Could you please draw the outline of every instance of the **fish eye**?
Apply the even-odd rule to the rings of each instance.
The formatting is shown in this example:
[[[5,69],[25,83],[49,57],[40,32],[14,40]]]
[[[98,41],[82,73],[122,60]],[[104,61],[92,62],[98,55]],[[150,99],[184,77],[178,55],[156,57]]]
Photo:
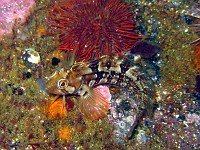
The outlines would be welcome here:
[[[68,85],[68,81],[65,79],[60,79],[58,82],[58,88],[61,89],[65,89]]]

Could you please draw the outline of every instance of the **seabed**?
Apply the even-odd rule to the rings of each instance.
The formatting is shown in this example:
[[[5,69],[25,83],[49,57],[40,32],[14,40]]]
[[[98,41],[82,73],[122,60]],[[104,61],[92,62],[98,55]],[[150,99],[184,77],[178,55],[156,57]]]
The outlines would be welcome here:
[[[199,8],[200,2],[197,0],[188,1],[174,0],[148,1],[150,0],[126,0],[127,3],[133,3],[131,8],[136,14],[136,23],[138,27],[137,32],[144,35],[147,42],[157,46],[159,50],[150,58],[141,58],[139,62],[146,70],[145,74],[149,76],[153,81],[155,90],[155,96],[151,106],[145,109],[144,115],[137,119],[129,118],[130,114],[138,118],[133,105],[137,105],[126,89],[121,89],[114,87],[110,87],[110,91],[112,96],[113,107],[121,109],[115,112],[118,116],[121,115],[119,121],[114,121],[109,118],[109,112],[107,117],[96,120],[89,120],[85,119],[78,108],[78,102],[75,96],[67,97],[67,111],[63,114],[62,107],[57,101],[58,105],[54,106],[50,103],[53,99],[58,101],[62,100],[62,96],[50,95],[45,89],[45,82],[47,78],[51,76],[54,71],[62,68],[62,63],[53,64],[51,60],[57,56],[56,51],[58,51],[58,35],[50,35],[48,23],[48,10],[52,8],[52,4],[51,0],[37,0],[35,5],[25,23],[21,24],[16,20],[11,34],[3,37],[0,41],[0,143],[0,149],[67,149],[71,150],[75,149],[79,150],[84,149],[139,149],[180,149],[187,150],[200,148],[199,139],[200,139],[199,128],[200,121],[199,112],[200,87],[199,66],[198,61],[200,58],[198,53],[199,49],[199,33],[200,13]],[[131,128],[131,122],[137,121],[136,126],[131,133],[131,137],[127,138],[126,135]]]

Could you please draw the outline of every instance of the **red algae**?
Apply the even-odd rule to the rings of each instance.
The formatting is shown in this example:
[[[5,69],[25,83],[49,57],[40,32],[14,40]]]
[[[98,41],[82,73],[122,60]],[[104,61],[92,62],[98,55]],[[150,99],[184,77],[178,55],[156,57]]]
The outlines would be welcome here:
[[[54,4],[54,9],[50,11],[50,26],[53,27],[51,32],[54,34],[60,34],[59,38],[60,44],[59,48],[64,51],[69,50],[76,50],[77,60],[89,60],[94,58],[98,58],[103,55],[115,53],[119,54],[123,54],[123,52],[130,50],[141,36],[135,32],[135,24],[133,18],[134,17],[133,12],[129,9],[130,5],[122,2],[119,0],[73,0],[69,1]]]

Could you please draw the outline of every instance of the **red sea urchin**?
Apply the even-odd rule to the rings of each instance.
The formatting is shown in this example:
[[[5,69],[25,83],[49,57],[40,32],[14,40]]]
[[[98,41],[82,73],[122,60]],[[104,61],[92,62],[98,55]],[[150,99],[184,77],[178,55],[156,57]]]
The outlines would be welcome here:
[[[53,28],[53,34],[60,34],[60,50],[77,50],[77,60],[89,60],[92,58],[98,58],[105,54],[109,54],[113,53],[122,54],[123,51],[127,51],[131,49],[135,44],[140,37],[141,36],[134,32],[135,26],[133,19],[133,15],[132,11],[128,9],[130,5],[120,1],[121,0],[70,0],[65,2],[55,3],[54,9],[50,11],[50,24]]]

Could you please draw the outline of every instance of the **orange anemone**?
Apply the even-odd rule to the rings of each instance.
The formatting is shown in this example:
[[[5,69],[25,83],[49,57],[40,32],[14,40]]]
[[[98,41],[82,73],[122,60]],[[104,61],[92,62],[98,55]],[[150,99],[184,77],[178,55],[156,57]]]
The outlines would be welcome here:
[[[57,119],[57,120],[61,119],[65,116],[66,116],[67,111],[65,107],[63,105],[62,99],[60,98],[55,101],[53,103],[52,101],[48,102],[46,110],[47,116],[49,119]]]
[[[58,136],[61,140],[65,140],[65,141],[69,142],[71,137],[72,131],[73,130],[71,130],[67,127],[60,127],[58,130]]]

